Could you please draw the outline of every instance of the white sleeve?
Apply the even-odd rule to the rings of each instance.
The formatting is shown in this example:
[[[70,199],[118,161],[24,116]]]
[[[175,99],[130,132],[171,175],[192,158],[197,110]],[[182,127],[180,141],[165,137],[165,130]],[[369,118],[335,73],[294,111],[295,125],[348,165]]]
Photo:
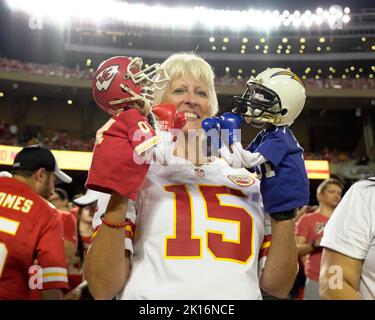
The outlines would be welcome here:
[[[347,192],[335,210],[324,229],[324,235],[321,242],[322,246],[333,250],[353,258],[363,260],[366,256],[368,247],[371,241],[371,228],[372,224],[370,210],[370,206],[371,194],[367,194],[372,189],[365,180],[353,185]]]
[[[129,222],[129,226],[126,226],[125,235],[125,249],[130,251],[133,255],[133,237],[136,215],[135,205],[134,201],[129,199],[128,202],[126,214],[126,218]],[[94,215],[92,223],[93,229],[95,232],[102,223],[100,218],[102,214],[106,211],[108,203],[110,199],[110,194],[101,193],[98,200],[98,205],[97,210]]]

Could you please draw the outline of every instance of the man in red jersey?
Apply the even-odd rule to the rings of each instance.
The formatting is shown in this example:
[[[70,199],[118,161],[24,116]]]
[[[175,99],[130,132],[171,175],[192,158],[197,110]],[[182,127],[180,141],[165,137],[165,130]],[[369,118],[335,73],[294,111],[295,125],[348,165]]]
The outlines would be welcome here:
[[[30,294],[30,289],[38,288],[41,292],[41,299],[61,299],[63,295],[61,289],[68,288],[62,224],[61,219],[54,208],[46,200],[53,190],[57,179],[70,184],[72,179],[58,168],[56,161],[51,151],[39,145],[34,145],[22,149],[16,156],[12,169],[13,177],[0,177],[0,299],[27,299]],[[33,265],[36,258],[39,265]],[[29,272],[33,275],[29,280]]]
[[[319,203],[318,209],[314,212],[303,215],[298,221],[296,225],[296,240],[299,257],[301,258],[304,263],[304,267],[306,278],[304,294],[304,299],[309,300],[319,300],[319,281],[320,265],[322,253],[322,247],[320,246],[320,242],[323,235],[323,231],[325,226],[341,199],[343,185],[339,180],[331,178],[323,181],[317,188],[317,199]]]

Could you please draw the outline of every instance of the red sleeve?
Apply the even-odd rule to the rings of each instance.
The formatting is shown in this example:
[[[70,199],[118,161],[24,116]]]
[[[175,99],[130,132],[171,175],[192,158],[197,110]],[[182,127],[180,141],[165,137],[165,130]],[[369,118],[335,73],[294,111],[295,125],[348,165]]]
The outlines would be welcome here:
[[[62,218],[64,234],[64,240],[73,242],[76,247],[77,247],[78,243],[77,230],[77,221],[75,217],[69,212],[62,212]]]
[[[121,112],[118,116],[111,118],[102,129],[98,130],[96,143],[86,185],[87,188],[106,193],[111,193],[115,191],[125,197],[135,200],[149,168],[148,164],[134,152],[134,141],[128,137],[139,129],[138,122],[146,120],[135,108]]]
[[[61,219],[56,211],[51,209],[50,211],[45,214],[49,216],[49,218],[43,229],[44,229],[36,247],[38,263],[42,269],[43,273],[43,289],[47,289],[68,288],[68,283],[66,265],[65,249],[63,235],[63,228]]]
[[[302,236],[306,238],[309,238],[310,231],[309,233],[310,220],[308,215],[305,215],[301,217],[296,224],[295,229],[295,234],[298,236]]]
[[[138,110],[134,109],[130,109],[120,113],[117,121],[124,124],[127,128],[127,134],[131,143],[132,147],[135,149],[139,148],[141,144],[145,143],[152,144],[156,135],[154,131],[145,118]]]

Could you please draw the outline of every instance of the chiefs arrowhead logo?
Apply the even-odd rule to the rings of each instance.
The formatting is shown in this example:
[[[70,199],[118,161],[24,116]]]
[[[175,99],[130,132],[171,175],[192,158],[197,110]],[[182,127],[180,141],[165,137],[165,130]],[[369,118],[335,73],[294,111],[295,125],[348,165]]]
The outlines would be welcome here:
[[[242,175],[228,175],[228,178],[234,183],[238,185],[243,187],[247,187],[253,185],[255,182],[256,181],[252,178],[248,176]]]
[[[117,73],[119,69],[119,65],[113,65],[104,69],[97,75],[96,80],[96,88],[100,91],[104,90],[107,91],[112,81]]]

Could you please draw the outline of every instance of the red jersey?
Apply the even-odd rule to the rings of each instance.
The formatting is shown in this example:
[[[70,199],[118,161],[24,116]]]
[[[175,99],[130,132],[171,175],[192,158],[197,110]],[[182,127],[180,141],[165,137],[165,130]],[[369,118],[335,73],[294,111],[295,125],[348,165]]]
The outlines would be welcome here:
[[[63,227],[63,232],[64,240],[67,241],[73,242],[76,247],[77,247],[78,243],[77,226],[77,219],[72,213],[67,211],[57,210],[60,216]]]
[[[86,184],[86,188],[106,193],[111,193],[115,191],[128,198],[135,200],[141,185],[147,173],[149,166],[140,158],[141,165],[135,161],[136,153],[140,154],[158,143],[160,138],[155,133],[151,126],[147,123],[146,119],[137,109],[128,109],[113,117],[97,132],[96,139],[91,166]]]
[[[69,212],[77,219],[78,218],[78,214],[79,208],[78,206],[73,206],[75,207],[71,208]]]
[[[70,289],[71,290],[78,286],[83,280],[83,275],[81,259],[80,258],[78,250],[75,255],[73,264],[68,267],[68,277]],[[83,251],[84,257],[87,253],[88,248],[91,243],[91,237],[87,237],[81,236],[82,243],[83,247]]]
[[[303,215],[298,221],[296,225],[296,235],[305,237],[308,243],[315,241],[317,241],[322,238],[324,228],[329,219],[328,217],[324,216],[318,212],[314,212],[307,214]],[[322,253],[322,250],[318,250],[311,253],[307,256],[305,267],[305,275],[310,279],[315,281],[319,281],[320,265]]]
[[[39,271],[37,284],[40,289],[62,289],[68,287],[64,245],[61,221],[55,209],[51,207],[49,203],[43,199],[26,184],[12,178],[0,178],[0,299],[27,299],[30,293],[29,280],[29,269],[34,263],[34,259],[38,260]]]

